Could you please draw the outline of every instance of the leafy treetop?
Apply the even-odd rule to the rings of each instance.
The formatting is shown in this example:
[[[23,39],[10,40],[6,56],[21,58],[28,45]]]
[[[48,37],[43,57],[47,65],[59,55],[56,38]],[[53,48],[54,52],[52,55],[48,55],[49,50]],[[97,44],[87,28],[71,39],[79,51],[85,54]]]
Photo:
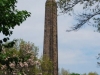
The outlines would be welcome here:
[[[17,2],[17,0],[0,0],[0,33],[1,33],[6,36],[8,36],[0,40],[0,52],[1,50],[2,44],[3,42],[7,42],[8,39],[9,41],[9,36],[11,36],[13,32],[12,30],[9,29],[14,29],[14,28],[17,24],[19,27],[21,23],[26,20],[26,18],[30,16],[30,12],[27,12],[26,10],[18,11],[20,10],[16,9],[16,5],[15,5]],[[14,40],[13,43],[12,41],[10,45],[14,44]]]

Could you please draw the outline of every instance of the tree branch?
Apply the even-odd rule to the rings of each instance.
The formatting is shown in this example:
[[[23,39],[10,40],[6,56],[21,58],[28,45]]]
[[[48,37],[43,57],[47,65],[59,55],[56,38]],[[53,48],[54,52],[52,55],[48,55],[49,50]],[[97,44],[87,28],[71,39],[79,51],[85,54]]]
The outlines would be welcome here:
[[[67,30],[67,32],[71,31],[75,31],[79,29],[85,24],[91,20],[89,19],[91,19],[96,16],[99,15],[100,15],[100,9],[99,11],[94,13],[95,14],[84,14],[84,13],[80,15],[76,15],[80,18],[76,20],[80,21],[79,22],[78,24],[74,25],[74,27],[70,27],[73,29],[71,30]]]

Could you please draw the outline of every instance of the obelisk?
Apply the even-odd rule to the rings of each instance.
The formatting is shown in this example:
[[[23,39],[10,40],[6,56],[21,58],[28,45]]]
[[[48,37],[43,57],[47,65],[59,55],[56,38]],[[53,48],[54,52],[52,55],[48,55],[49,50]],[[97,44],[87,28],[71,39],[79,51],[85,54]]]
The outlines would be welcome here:
[[[58,75],[58,42],[57,27],[57,5],[55,0],[47,0],[45,4],[45,19],[44,34],[44,43],[43,52],[43,56],[46,56],[52,61],[53,65],[52,75]]]

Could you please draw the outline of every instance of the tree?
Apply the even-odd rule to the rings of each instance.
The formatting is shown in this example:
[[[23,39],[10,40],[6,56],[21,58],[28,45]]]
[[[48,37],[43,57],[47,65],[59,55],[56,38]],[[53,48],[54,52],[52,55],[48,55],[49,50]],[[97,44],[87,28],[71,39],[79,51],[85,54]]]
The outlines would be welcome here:
[[[46,56],[42,56],[40,59],[41,66],[40,67],[42,75],[52,75],[53,65],[52,61],[47,57]]]
[[[72,73],[69,75],[81,75],[77,73],[76,73]]]
[[[38,75],[36,74],[40,73],[40,69],[38,68],[40,65],[39,59],[37,57],[38,53],[38,49],[34,44],[29,42],[25,42],[25,41],[21,39],[17,41],[16,42],[14,46],[15,47],[9,48],[7,48],[3,47],[3,51],[1,52],[2,54],[0,56],[0,75],[16,75],[14,74],[19,75],[20,73],[20,75],[24,74],[29,75]]]
[[[70,75],[69,71],[64,69],[65,68],[62,68],[59,74],[60,75]]]
[[[0,0],[0,33],[1,33],[6,36],[8,37],[6,37],[2,39],[0,39],[0,51],[1,53],[2,49],[3,42],[7,42],[8,39],[9,41],[9,37],[8,36],[11,36],[13,33],[13,31],[9,29],[14,29],[14,28],[17,24],[19,27],[21,23],[26,20],[26,18],[30,16],[30,12],[27,12],[26,10],[18,11],[20,10],[16,9],[16,5],[15,5],[17,2],[17,0]],[[11,41],[13,42],[10,42],[8,47],[12,46],[15,42],[16,41]]]
[[[99,52],[97,59],[98,60],[100,60],[100,54]],[[100,62],[97,62],[97,65],[100,66]]]
[[[61,9],[62,13],[69,14],[67,13],[71,14],[70,13],[72,14],[72,12],[75,17],[77,24],[73,25],[74,26],[70,29],[72,30],[67,30],[68,32],[71,31],[80,29],[82,26],[86,24],[97,28],[97,31],[100,32],[100,0],[59,0],[58,3],[58,7]],[[79,14],[79,13],[74,12],[75,8],[74,10],[75,6],[82,6],[83,10],[83,12]],[[99,64],[100,66],[100,62],[96,62]],[[99,57],[100,59],[100,56]]]
[[[5,46],[3,46],[3,50],[1,51],[0,58],[0,75],[16,75],[14,74],[19,75],[19,74],[22,75],[24,74],[29,75],[51,75],[51,73],[46,71],[49,71],[47,70],[52,71],[52,62],[46,57],[44,57],[38,58],[38,47],[35,46],[34,43],[28,42],[23,41],[25,40],[19,39],[15,42],[15,43],[13,47],[9,48],[5,48]]]
[[[66,14],[70,13],[68,14],[71,14],[71,12],[75,14],[73,14],[78,22],[76,22],[78,23],[74,25],[71,30],[68,30],[66,31],[77,30],[80,28],[84,25],[87,24],[88,25],[92,25],[93,27],[97,27],[97,31],[99,31],[100,33],[100,0],[59,0],[58,3],[58,7],[61,9],[62,13]],[[74,10],[75,6],[79,6],[82,5],[83,11],[83,13],[79,14],[74,12],[75,8]]]
[[[89,72],[88,75],[99,75],[95,72]]]
[[[81,75],[88,75],[85,73],[83,74]]]

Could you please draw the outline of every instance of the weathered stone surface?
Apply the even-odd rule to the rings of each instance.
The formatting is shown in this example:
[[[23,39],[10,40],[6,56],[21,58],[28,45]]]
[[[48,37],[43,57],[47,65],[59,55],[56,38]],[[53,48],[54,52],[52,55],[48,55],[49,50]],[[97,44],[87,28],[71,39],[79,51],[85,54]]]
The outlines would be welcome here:
[[[44,44],[43,55],[49,57],[50,59],[53,63],[53,70],[52,75],[58,75],[58,45],[57,30],[57,5],[55,1],[56,0],[47,0],[45,6],[45,20],[44,35]]]

